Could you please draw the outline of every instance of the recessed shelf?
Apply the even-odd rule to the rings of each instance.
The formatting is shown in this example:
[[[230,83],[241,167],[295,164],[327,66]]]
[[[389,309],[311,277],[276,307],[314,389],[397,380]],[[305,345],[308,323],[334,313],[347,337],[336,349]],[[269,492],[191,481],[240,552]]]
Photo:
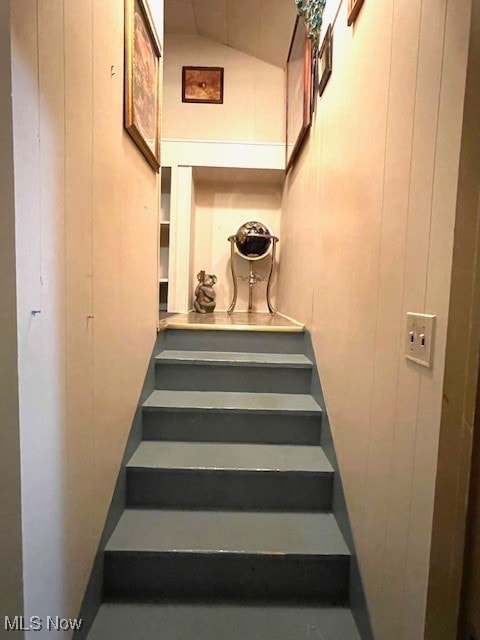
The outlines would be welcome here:
[[[171,192],[171,184],[172,174],[171,167],[162,167],[161,178],[161,207],[159,237],[160,250],[159,257],[159,307],[161,312],[166,312],[168,308],[168,296],[169,286],[168,282],[169,262],[170,224]]]

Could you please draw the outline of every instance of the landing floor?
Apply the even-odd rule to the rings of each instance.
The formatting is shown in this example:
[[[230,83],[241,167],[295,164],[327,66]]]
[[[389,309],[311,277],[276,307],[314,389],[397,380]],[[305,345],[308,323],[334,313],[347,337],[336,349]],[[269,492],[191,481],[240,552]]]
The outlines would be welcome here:
[[[160,330],[167,328],[172,329],[217,330],[236,330],[286,332],[304,332],[304,325],[279,313],[272,315],[268,313],[248,312],[235,312],[229,316],[226,312],[216,312],[209,314],[201,314],[194,311],[187,314],[168,314],[161,316],[159,326]]]

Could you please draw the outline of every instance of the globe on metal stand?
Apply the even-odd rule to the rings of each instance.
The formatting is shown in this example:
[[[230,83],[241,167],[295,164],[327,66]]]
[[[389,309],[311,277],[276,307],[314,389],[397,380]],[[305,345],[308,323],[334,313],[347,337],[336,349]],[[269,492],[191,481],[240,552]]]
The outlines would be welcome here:
[[[233,313],[236,305],[238,293],[238,279],[247,281],[249,286],[249,296],[248,311],[252,311],[253,305],[253,286],[258,282],[267,279],[266,299],[269,312],[275,315],[275,311],[271,303],[270,295],[272,278],[275,266],[276,243],[280,240],[271,234],[269,230],[263,223],[252,221],[246,223],[239,228],[236,234],[227,238],[231,245],[231,270],[234,290],[232,302],[228,310],[228,314]],[[268,278],[264,278],[254,272],[254,263],[266,257],[270,255],[270,268]],[[236,269],[236,259],[237,255],[249,261],[249,276],[237,276]]]

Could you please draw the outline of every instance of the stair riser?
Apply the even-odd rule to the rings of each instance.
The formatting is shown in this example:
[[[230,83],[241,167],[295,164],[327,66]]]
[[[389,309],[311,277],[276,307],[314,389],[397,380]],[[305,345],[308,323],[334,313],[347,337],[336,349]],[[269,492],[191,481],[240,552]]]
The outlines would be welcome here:
[[[327,605],[345,605],[348,600],[349,572],[349,558],[345,556],[291,556],[256,554],[206,553],[185,553],[107,552],[105,556],[105,596],[113,598],[164,598],[233,599],[248,600],[256,598],[267,600],[302,600]]]
[[[333,473],[267,472],[255,472],[212,470],[171,470],[127,469],[127,505],[140,507],[211,509],[244,510],[258,510],[324,511],[332,507]]]
[[[289,354],[296,353],[303,354],[305,345],[305,334],[301,332],[290,333],[283,332],[228,331],[190,330],[166,330],[165,349],[179,350],[222,351],[252,352],[261,353],[282,353]]]
[[[143,411],[143,440],[150,440],[216,442],[313,445],[320,445],[321,415],[288,415],[284,413],[264,414],[252,412],[244,412],[190,411],[186,409],[179,411],[170,411],[160,409]]]
[[[304,368],[284,368],[256,366],[198,365],[192,363],[184,364],[156,364],[156,388],[164,390],[252,392],[263,393],[295,393],[306,394],[310,393],[311,383],[311,370]]]

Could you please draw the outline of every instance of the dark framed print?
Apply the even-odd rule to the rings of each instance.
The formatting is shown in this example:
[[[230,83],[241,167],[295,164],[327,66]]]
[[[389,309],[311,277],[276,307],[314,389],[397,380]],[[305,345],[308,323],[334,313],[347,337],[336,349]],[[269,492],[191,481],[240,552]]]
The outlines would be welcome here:
[[[286,169],[288,173],[300,150],[312,121],[312,93],[311,89],[312,77],[312,44],[307,35],[307,31],[303,20],[297,17],[286,66]]]
[[[182,69],[182,102],[189,103],[223,104],[224,96],[224,68],[216,67],[184,66]]]
[[[158,172],[160,165],[160,118],[161,100],[160,96],[161,78],[161,48],[150,11],[147,0],[125,0],[125,127],[152,167]]]
[[[318,77],[319,63],[319,53],[317,48],[314,48],[312,52],[312,63],[311,82],[310,91],[311,95],[310,100],[312,119],[315,111],[316,105],[316,91],[318,86],[318,82],[319,76]]]
[[[320,78],[319,87],[319,95],[322,95],[329,80],[332,73],[333,45],[333,33],[332,26],[329,25],[319,52],[319,74]]]
[[[355,21],[364,3],[364,0],[348,0],[348,26],[351,26]]]

